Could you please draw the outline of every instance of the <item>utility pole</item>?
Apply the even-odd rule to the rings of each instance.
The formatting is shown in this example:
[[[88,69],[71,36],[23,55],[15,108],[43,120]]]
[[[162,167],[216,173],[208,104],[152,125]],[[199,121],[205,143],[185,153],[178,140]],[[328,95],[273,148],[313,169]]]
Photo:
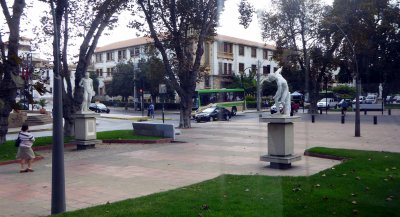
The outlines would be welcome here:
[[[257,71],[257,75],[256,79],[257,78],[256,82],[257,86],[257,111],[261,111],[261,96],[260,79],[260,73],[261,63],[262,62],[258,61]]]
[[[64,151],[63,128],[63,123],[62,116],[63,112],[62,97],[62,79],[60,75],[60,55],[59,48],[60,50],[59,41],[59,29],[57,29],[56,22],[55,10],[54,6],[53,1],[50,1],[53,18],[54,32],[54,39],[55,43],[54,47],[56,55],[55,56],[54,86],[53,99],[54,100],[53,107],[53,137],[52,160],[52,184],[51,207],[51,214],[56,214],[65,212],[66,208],[65,197],[65,185],[64,162]]]
[[[133,67],[134,81],[134,97],[133,95],[134,101],[134,111],[137,111],[137,93],[136,78],[136,72],[135,67]]]

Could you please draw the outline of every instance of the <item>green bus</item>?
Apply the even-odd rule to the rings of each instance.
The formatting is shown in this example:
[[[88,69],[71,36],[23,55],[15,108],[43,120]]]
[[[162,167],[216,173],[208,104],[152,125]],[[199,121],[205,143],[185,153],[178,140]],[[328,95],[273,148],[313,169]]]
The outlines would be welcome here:
[[[193,115],[197,112],[200,112],[207,108],[214,106],[224,107],[230,111],[233,116],[239,111],[243,111],[246,109],[245,94],[244,89],[236,88],[238,89],[207,89],[197,90],[193,99],[193,107],[195,111]]]

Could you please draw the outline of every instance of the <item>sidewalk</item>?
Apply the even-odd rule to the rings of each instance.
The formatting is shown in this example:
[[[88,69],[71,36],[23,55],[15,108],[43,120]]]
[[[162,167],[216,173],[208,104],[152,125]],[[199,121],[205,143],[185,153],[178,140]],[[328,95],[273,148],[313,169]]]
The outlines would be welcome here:
[[[201,123],[192,123],[193,128],[182,130],[182,135],[178,136],[179,143],[143,145],[100,145],[95,149],[83,151],[65,150],[66,199],[67,211],[141,196],[177,188],[214,178],[222,174],[231,174],[252,175],[256,174],[274,176],[309,176],[336,165],[338,161],[302,156],[302,160],[293,164],[293,168],[289,170],[277,170],[266,167],[267,163],[259,161],[259,156],[267,154],[267,124],[258,122],[257,118],[251,119],[234,119],[228,121]],[[353,149],[385,151],[400,152],[400,145],[396,136],[400,130],[400,119],[390,124],[362,124],[362,137],[354,137],[354,123],[342,124],[335,122],[317,122],[301,121],[295,123],[295,153],[303,153],[305,149],[318,146]],[[42,216],[50,214],[51,194],[51,152],[40,152],[45,158],[34,165],[35,172],[22,174],[18,173],[18,165],[12,165],[0,166],[0,216]]]

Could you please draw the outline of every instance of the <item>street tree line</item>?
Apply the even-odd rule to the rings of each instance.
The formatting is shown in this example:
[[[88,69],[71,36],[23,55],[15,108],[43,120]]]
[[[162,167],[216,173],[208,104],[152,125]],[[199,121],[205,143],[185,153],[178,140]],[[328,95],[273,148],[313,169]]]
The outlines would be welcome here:
[[[204,52],[204,43],[214,37],[219,16],[224,7],[224,0],[172,0],[168,1],[150,0],[92,0],[88,1],[68,0],[40,0],[49,6],[42,17],[42,25],[35,28],[44,41],[53,41],[53,56],[60,50],[61,64],[54,63],[54,69],[61,67],[61,77],[66,85],[62,87],[63,102],[64,134],[73,135],[73,114],[80,110],[83,98],[83,89],[77,84],[86,72],[99,39],[106,29],[112,30],[118,23],[118,14],[124,11],[130,11],[132,15],[131,27],[138,29],[153,40],[153,44],[159,53],[160,59],[146,59],[141,65],[143,73],[150,72],[146,76],[163,77],[167,85],[179,95],[181,111],[180,127],[190,128],[190,115],[192,107],[192,99],[198,79],[204,75],[206,68],[202,64],[201,59]],[[383,83],[385,93],[399,91],[400,75],[398,71],[400,61],[399,2],[394,0],[335,0],[331,6],[323,4],[321,0],[272,0],[272,8],[260,14],[263,39],[275,41],[277,49],[274,53],[274,57],[284,69],[284,74],[296,89],[308,93],[312,104],[310,111],[314,111],[321,82],[331,78],[332,70],[340,66],[340,78],[347,79],[357,77],[365,84],[379,81]],[[18,53],[22,19],[26,4],[26,0],[0,1],[8,28],[0,30],[0,143],[4,142],[8,127],[7,119],[15,104],[16,92],[23,84],[18,75],[21,62]],[[238,22],[245,26],[250,22],[255,10],[246,0],[242,0],[239,9],[242,15]],[[75,80],[71,81],[68,56],[77,56]],[[55,24],[50,15],[50,2],[55,3]],[[251,89],[252,81],[245,77],[237,79]],[[75,41],[80,41],[79,49],[71,50],[72,39],[80,39]],[[149,91],[156,97],[156,85],[148,84]],[[54,29],[61,34],[59,39],[54,39]],[[157,65],[156,69],[146,67],[153,64]],[[7,45],[2,40],[8,35]],[[8,53],[4,54],[7,47]],[[120,68],[121,72],[126,69]]]
[[[175,0],[169,1],[147,0],[93,0],[89,1],[67,0],[43,0],[48,6],[42,17],[42,25],[36,28],[37,34],[42,34],[42,42],[53,41],[53,56],[57,56],[59,50],[61,61],[60,65],[54,60],[54,72],[59,66],[61,70],[60,75],[65,84],[62,88],[63,104],[64,134],[73,135],[73,114],[80,110],[83,98],[83,89],[78,85],[80,80],[86,72],[99,38],[105,29],[112,29],[118,22],[118,14],[124,10],[128,10],[139,19],[132,18],[132,27],[137,28],[153,39],[154,45],[160,54],[166,83],[176,91],[180,98],[181,114],[180,127],[190,128],[190,116],[192,105],[192,97],[195,89],[198,76],[203,72],[204,68],[201,64],[201,60],[204,50],[203,45],[206,40],[215,34],[215,29],[218,23],[218,17],[223,8],[224,0]],[[0,144],[5,142],[5,137],[8,130],[8,118],[15,102],[17,90],[24,84],[19,77],[19,66],[21,61],[18,55],[18,49],[21,29],[20,24],[22,15],[27,6],[25,0],[16,0],[12,3],[5,0],[0,0],[1,6],[8,26],[7,30],[1,30],[0,35],[1,62],[0,69]],[[70,80],[69,55],[76,55],[77,59],[74,82]],[[71,39],[80,38],[81,43],[78,51],[70,51]],[[55,24],[51,17],[50,8],[51,3],[55,4]],[[5,45],[2,39],[8,35],[7,56],[5,54]],[[54,30],[58,32],[60,37],[54,37]],[[74,88],[71,82],[75,83]]]
[[[352,82],[354,78],[362,83],[364,92],[376,92],[378,83],[384,83],[384,95],[400,92],[400,74],[398,70],[400,66],[400,3],[394,0],[334,0],[332,5],[325,5],[321,0],[272,0],[272,8],[261,13],[261,19],[262,35],[264,39],[274,41],[277,49],[274,53],[274,59],[278,60],[279,64],[284,67],[283,74],[290,79],[289,85],[295,86],[295,90],[299,90],[308,94],[311,105],[310,112],[316,112],[316,104],[320,90],[325,82],[332,82],[332,73],[340,66],[339,82],[346,83]],[[242,17],[249,17],[254,14],[242,8]],[[251,7],[246,0],[242,0],[244,8]],[[242,21],[252,20],[248,18],[241,18]]]

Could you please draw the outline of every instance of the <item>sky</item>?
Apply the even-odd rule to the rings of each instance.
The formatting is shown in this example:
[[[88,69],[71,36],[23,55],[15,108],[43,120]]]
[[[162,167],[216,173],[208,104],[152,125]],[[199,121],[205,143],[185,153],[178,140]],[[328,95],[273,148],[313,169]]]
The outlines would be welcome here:
[[[246,29],[242,26],[239,25],[238,16],[239,18],[238,5],[241,0],[225,0],[225,7],[220,17],[220,23],[217,29],[218,34],[226,35],[230,36],[258,42],[263,42],[261,35],[261,31],[257,15],[253,15],[253,20],[249,27]],[[129,19],[129,14],[122,14],[119,21],[120,25],[112,32],[110,32],[110,35],[104,35],[99,39],[98,46],[104,46],[104,45],[123,40],[131,39],[132,37],[136,37],[136,33],[137,33],[134,29],[130,29],[126,27],[130,18]],[[256,10],[262,10],[262,11],[271,9],[271,0],[247,0],[254,6]],[[321,0],[327,4],[332,4],[333,0]],[[266,43],[273,44],[271,41]]]
[[[225,0],[225,6],[220,18],[220,23],[216,33],[258,42],[264,42],[261,37],[261,31],[257,15],[253,15],[253,21],[247,29],[239,25],[238,16],[239,18],[238,5],[241,0]],[[105,31],[98,41],[98,46],[103,46],[112,43],[137,37],[137,30],[126,27],[131,19],[130,13],[122,13],[119,18],[119,25],[111,31]],[[47,7],[49,6],[36,0],[32,0],[35,2],[33,7],[28,8],[28,18],[30,22],[29,26],[33,26],[39,23],[39,19],[42,14],[41,8]],[[253,4],[256,10],[260,11],[267,10],[271,10],[271,0],[248,0],[249,3]],[[34,38],[33,32],[32,34],[27,27],[27,31],[21,34],[30,38]],[[332,4],[333,0],[321,0],[328,4]],[[272,45],[273,45],[273,42],[265,42]],[[0,16],[1,20],[4,16]]]
[[[241,38],[253,41],[262,42],[261,34],[258,22],[257,15],[253,16],[253,21],[247,30],[238,24],[239,22],[238,20],[239,14],[237,6],[241,0],[226,0],[224,10],[220,18],[220,26],[217,30],[218,34],[221,34]],[[129,14],[122,14],[119,19],[119,26],[112,32],[110,32],[110,35],[104,35],[99,39],[98,46],[102,46],[113,42],[130,39],[136,36],[137,31],[126,27],[130,19]],[[247,0],[254,5],[256,9],[266,9],[270,4],[270,0]]]

